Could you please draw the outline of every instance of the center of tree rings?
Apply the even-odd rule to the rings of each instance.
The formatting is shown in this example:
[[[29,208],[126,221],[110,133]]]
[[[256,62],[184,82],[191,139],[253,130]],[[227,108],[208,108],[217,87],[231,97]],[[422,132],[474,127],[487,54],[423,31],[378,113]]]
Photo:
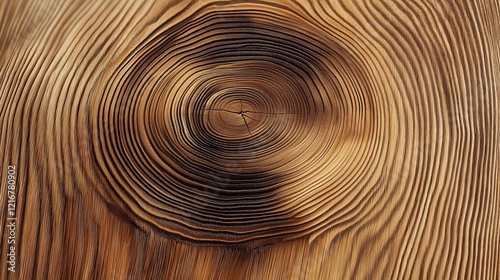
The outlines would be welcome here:
[[[357,133],[366,130],[374,111],[359,65],[340,44],[298,14],[286,12],[278,13],[262,10],[258,7],[247,12],[232,8],[227,11],[205,7],[182,21],[154,33],[127,58],[114,74],[101,98],[98,116],[94,121],[103,143],[94,148],[104,155],[100,167],[111,182],[121,187],[108,191],[135,215],[131,218],[159,231],[196,242],[258,245],[301,237],[321,229],[322,225],[335,217],[336,209],[328,204],[340,195],[346,172],[353,172],[351,176],[366,176],[368,159],[356,156],[364,151],[361,145],[371,137],[371,133]],[[329,209],[316,212],[321,206]]]

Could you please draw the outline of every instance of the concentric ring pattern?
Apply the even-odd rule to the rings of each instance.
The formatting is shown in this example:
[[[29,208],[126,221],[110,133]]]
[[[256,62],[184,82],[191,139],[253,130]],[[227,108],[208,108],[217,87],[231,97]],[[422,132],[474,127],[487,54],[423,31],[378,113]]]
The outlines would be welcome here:
[[[500,176],[500,98],[500,1],[482,0],[319,0],[142,0],[4,1],[0,6],[0,179],[4,193],[0,198],[0,221],[6,230],[0,230],[2,251],[0,278],[47,279],[498,279],[500,274]],[[8,272],[13,263],[17,273]]]
[[[119,174],[123,187],[117,192],[133,208],[138,208],[137,214],[161,230],[198,241],[245,242],[250,240],[257,243],[300,236],[315,230],[332,214],[328,211],[320,215],[311,212],[326,204],[318,199],[319,193],[330,192],[329,200],[336,196],[335,180],[341,180],[345,170],[356,169],[354,176],[362,176],[370,167],[366,152],[374,147],[364,144],[377,130],[369,125],[375,118],[369,87],[358,77],[364,73],[347,51],[313,25],[300,26],[306,20],[264,10],[222,11],[207,8],[150,39],[127,59],[109,83],[101,99],[96,121],[103,153],[111,174]]]

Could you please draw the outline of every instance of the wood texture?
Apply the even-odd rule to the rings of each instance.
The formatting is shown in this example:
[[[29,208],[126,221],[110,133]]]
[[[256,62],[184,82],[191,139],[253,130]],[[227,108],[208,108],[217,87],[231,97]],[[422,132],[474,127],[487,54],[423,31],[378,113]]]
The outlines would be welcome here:
[[[173,1],[18,1],[0,0],[0,104],[1,252],[0,279],[500,279],[500,205],[499,158],[500,6],[498,1],[397,1]],[[16,166],[16,273],[8,272],[8,166]]]

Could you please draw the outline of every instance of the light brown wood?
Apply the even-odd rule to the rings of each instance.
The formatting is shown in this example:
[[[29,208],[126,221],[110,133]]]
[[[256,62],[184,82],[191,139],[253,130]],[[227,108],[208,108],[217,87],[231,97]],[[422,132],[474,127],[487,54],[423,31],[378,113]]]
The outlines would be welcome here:
[[[500,75],[500,8],[499,1],[388,1],[47,1],[1,1],[0,6],[0,164],[1,279],[500,279],[499,87]]]

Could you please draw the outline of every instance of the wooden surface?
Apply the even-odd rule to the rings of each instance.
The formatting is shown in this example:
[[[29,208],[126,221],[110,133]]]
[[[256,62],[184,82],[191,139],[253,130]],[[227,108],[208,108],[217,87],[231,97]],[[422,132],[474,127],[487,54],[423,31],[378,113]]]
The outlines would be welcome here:
[[[0,1],[0,165],[1,279],[500,279],[500,193],[499,172],[500,6],[498,1],[387,1],[51,1]],[[9,270],[10,240],[14,240],[15,272]],[[15,202],[15,212],[7,209]]]

